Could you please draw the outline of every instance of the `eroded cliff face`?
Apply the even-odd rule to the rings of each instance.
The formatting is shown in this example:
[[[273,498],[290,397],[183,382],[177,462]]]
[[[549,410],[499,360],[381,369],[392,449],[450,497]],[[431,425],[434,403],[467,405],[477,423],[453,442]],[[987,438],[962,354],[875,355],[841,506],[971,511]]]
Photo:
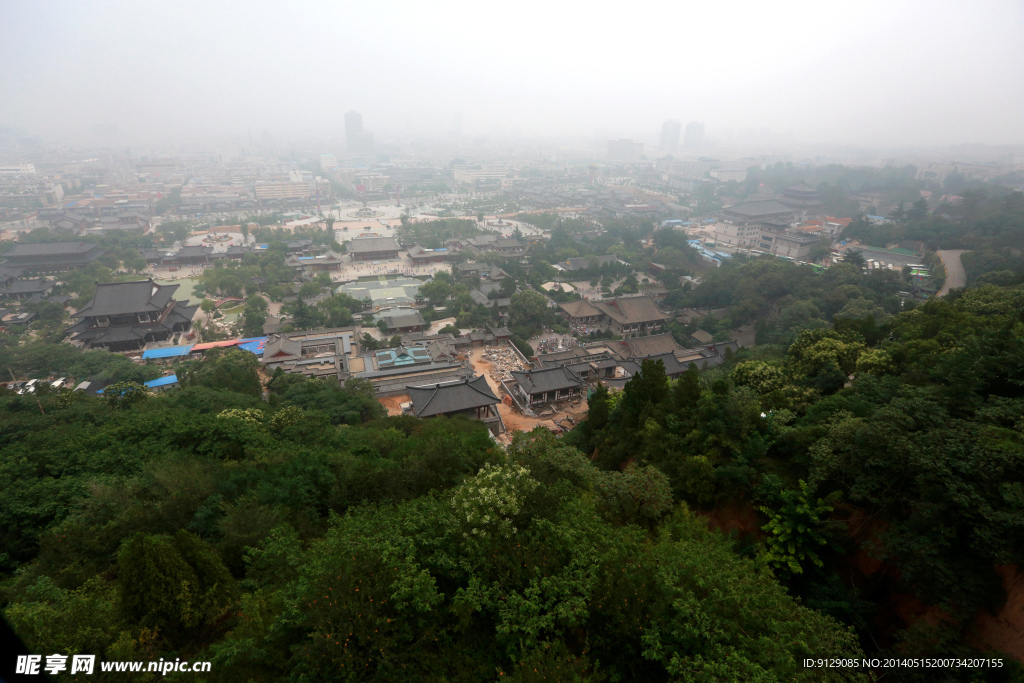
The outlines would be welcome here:
[[[994,615],[985,611],[979,612],[972,625],[974,630],[968,641],[977,648],[1002,652],[1020,662],[1024,663],[1024,575],[1016,565],[998,565],[996,570],[1003,580],[1003,587],[1006,593],[1006,601],[999,613]]]

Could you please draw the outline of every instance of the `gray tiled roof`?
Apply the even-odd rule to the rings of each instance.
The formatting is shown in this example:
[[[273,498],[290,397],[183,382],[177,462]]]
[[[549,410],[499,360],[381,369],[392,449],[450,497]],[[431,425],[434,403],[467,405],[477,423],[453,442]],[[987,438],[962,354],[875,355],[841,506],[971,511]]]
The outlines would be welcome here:
[[[354,238],[348,242],[348,252],[353,253],[368,253],[377,252],[398,251],[400,248],[396,240],[390,237],[369,237],[367,238]]]
[[[11,294],[21,294],[42,293],[52,289],[53,285],[45,279],[32,279],[28,280],[20,280],[12,282],[9,286],[0,289],[0,295]]]
[[[413,413],[418,417],[426,417],[453,413],[498,404],[500,401],[490,388],[485,376],[481,375],[473,379],[417,387],[413,386],[406,387],[413,405]]]
[[[527,394],[535,394],[567,389],[577,387],[587,387],[587,382],[563,366],[559,367],[522,372],[512,371],[511,375]]]
[[[646,296],[617,298],[609,302],[601,302],[596,305],[602,312],[621,324],[629,324],[664,320],[669,318],[661,312],[651,298]]]
[[[159,285],[151,280],[122,283],[107,283],[98,285],[92,302],[75,314],[75,318],[136,313],[150,311],[162,311],[180,285]]]
[[[630,357],[645,357],[669,353],[674,353],[683,349],[675,341],[673,337],[670,333],[651,335],[652,336],[633,338],[622,342],[627,351],[626,355]]]
[[[787,213],[793,213],[792,209],[774,200],[767,200],[765,201],[751,201],[725,208],[724,212],[752,218]]]

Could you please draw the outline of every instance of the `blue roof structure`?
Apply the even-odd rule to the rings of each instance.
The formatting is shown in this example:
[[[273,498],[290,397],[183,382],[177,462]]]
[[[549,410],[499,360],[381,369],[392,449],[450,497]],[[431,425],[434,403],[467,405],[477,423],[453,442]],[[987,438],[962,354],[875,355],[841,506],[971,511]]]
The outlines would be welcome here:
[[[153,380],[144,383],[144,386],[151,388],[156,388],[168,386],[179,383],[176,375],[172,374],[173,375],[166,376]]]
[[[260,337],[258,338],[246,339],[240,340],[237,348],[251,352],[259,356],[263,355],[265,345],[269,337]]]
[[[153,359],[171,358],[176,357],[187,356],[190,352],[194,345],[188,345],[186,346],[171,347],[151,349],[144,352],[142,357],[144,360]]]

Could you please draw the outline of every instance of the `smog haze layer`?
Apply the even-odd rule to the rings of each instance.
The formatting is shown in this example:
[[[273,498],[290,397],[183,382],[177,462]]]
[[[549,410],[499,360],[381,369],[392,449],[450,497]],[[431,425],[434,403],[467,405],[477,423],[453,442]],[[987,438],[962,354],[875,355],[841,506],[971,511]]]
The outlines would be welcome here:
[[[95,3],[7,0],[0,9],[0,121],[69,145],[95,141],[96,131],[107,131],[113,142],[158,144],[267,131],[280,136],[337,136],[343,132],[343,112],[356,108],[379,139],[428,140],[446,136],[457,119],[464,134],[509,137],[650,136],[667,119],[706,121],[710,131],[766,130],[796,142],[874,145],[1021,144],[1024,140],[1024,4],[1014,0],[981,0],[977,2],[651,3],[584,5],[576,3],[286,3],[255,2]]]

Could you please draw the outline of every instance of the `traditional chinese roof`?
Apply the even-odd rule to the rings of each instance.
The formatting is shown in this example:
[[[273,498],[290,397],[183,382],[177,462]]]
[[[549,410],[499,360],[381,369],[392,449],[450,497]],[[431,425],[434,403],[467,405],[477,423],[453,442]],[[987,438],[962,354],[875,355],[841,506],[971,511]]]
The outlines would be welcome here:
[[[151,280],[122,283],[106,283],[97,285],[95,294],[92,302],[75,314],[75,318],[129,314],[149,311],[158,312],[164,309],[180,285],[160,285]]]
[[[413,404],[413,414],[418,417],[426,417],[456,413],[501,403],[487,383],[485,376],[481,375],[471,379],[416,387],[412,386],[407,387],[410,398]]]
[[[601,302],[596,305],[600,310],[620,324],[631,324],[666,320],[668,317],[661,312],[651,298],[646,296],[617,298],[609,302]]]
[[[528,395],[588,386],[586,381],[564,366],[539,370],[533,370],[522,372],[512,371],[511,375]]]

